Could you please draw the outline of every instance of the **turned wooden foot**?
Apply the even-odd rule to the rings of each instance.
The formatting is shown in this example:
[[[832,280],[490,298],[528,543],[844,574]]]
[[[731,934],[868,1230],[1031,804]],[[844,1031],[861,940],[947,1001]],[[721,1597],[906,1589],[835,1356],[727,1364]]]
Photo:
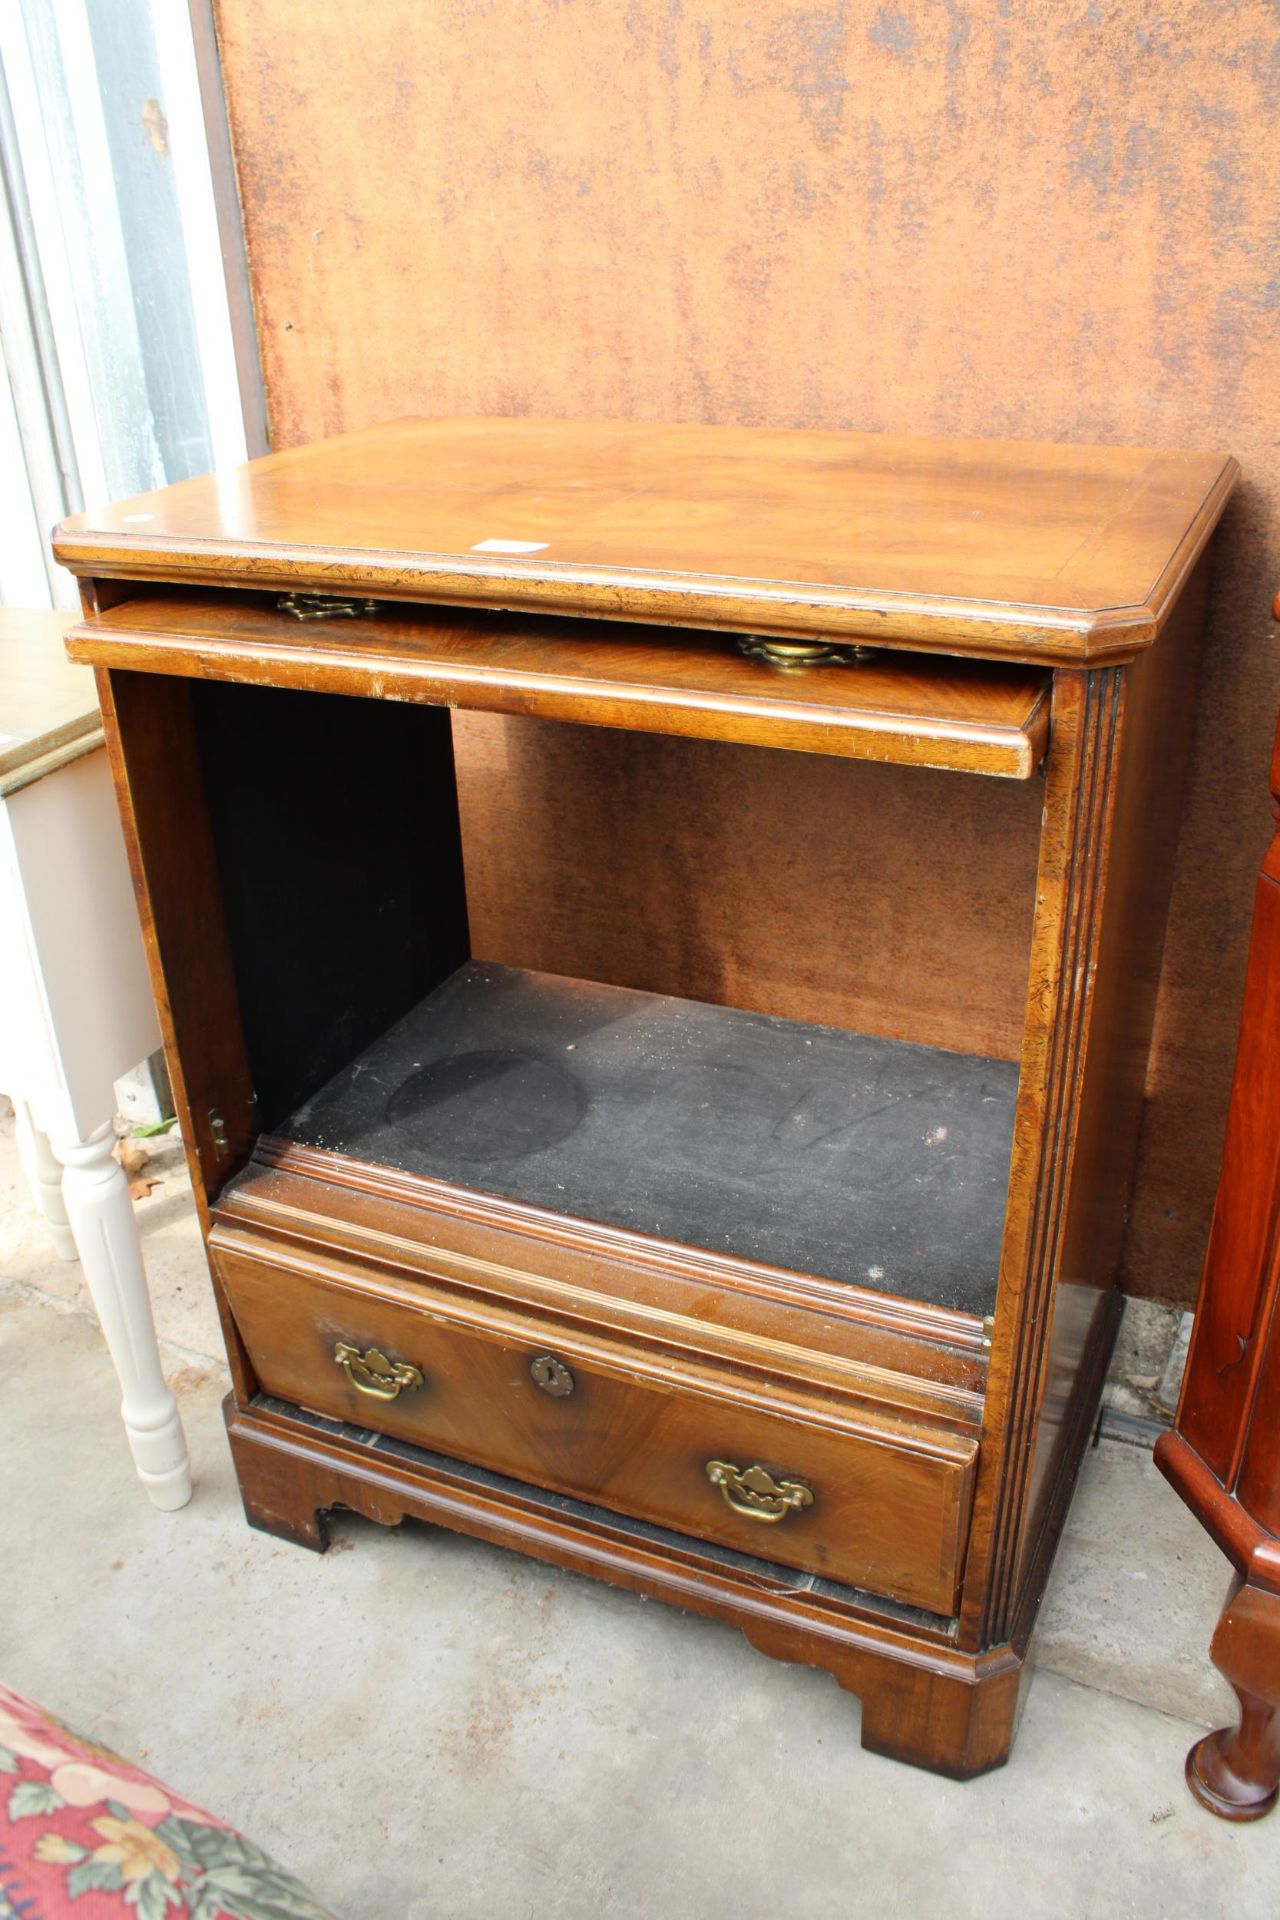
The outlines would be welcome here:
[[[1263,1817],[1275,1805],[1280,1787],[1280,1596],[1236,1579],[1210,1646],[1211,1659],[1235,1691],[1241,1709],[1239,1725],[1206,1735],[1188,1753],[1185,1777],[1194,1796],[1208,1809],[1226,1820],[1247,1821]]]

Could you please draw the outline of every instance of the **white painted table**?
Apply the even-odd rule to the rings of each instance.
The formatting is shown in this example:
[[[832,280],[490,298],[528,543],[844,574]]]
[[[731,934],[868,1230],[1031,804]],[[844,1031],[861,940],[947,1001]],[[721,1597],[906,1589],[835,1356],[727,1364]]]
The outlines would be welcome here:
[[[135,1219],[125,1174],[113,1155],[114,1082],[155,1051],[159,1037],[91,672],[66,661],[61,637],[72,616],[0,609],[0,1084],[14,1100],[22,1158],[38,1205],[64,1258],[80,1259],[122,1390],[122,1418],[139,1475],[153,1503],[168,1510],[183,1506],[192,1493],[187,1451],[176,1403],[161,1370]]]

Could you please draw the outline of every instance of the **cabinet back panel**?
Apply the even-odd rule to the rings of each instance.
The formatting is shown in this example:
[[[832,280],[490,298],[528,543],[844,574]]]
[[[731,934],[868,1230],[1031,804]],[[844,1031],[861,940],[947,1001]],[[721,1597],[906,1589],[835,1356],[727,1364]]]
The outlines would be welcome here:
[[[1043,787],[1039,779],[1015,783],[758,748],[575,727],[549,721],[460,713],[454,733],[473,954],[482,959],[1013,1060],[1020,1052]]]

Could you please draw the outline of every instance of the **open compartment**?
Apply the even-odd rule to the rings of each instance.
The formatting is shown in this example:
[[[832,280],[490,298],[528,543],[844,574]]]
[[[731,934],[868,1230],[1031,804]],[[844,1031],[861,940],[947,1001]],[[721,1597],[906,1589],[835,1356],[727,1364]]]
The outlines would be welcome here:
[[[975,779],[909,764],[922,722],[907,697],[914,684],[936,712],[938,674],[918,675],[910,658],[789,676],[738,658],[715,643],[752,699],[808,707],[865,686],[881,698],[895,673],[901,765],[633,729],[490,712],[492,689],[452,715],[422,683],[403,701],[193,679],[191,712],[259,1132],[276,1150],[291,1145],[420,1181],[423,1193],[473,1191],[545,1220],[556,1217],[746,1264],[983,1321],[995,1308],[1021,1038],[1040,813],[1039,781]],[[482,637],[479,621],[455,621],[425,650],[427,612],[418,610],[417,661],[469,644],[528,669],[534,640],[520,621]],[[964,668],[970,731],[1009,723],[1012,675]],[[234,605],[206,623],[230,646],[243,619],[259,659],[269,618],[282,648],[298,633],[264,607]],[[201,619],[143,599],[109,616],[115,633],[190,631]],[[540,672],[564,680],[560,643],[590,662],[590,639],[545,635]],[[1040,754],[1048,691],[1023,672],[1020,697]],[[921,812],[922,782],[935,832],[903,847],[902,818]],[[675,680],[692,678],[681,635],[660,636]],[[386,651],[396,636],[381,622],[347,642]]]

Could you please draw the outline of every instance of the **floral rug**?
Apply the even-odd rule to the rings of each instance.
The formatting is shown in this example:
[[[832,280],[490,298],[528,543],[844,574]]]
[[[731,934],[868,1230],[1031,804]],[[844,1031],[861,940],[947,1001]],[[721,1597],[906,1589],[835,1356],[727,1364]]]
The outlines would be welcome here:
[[[0,1684],[0,1920],[223,1920],[334,1920],[293,1877],[243,1837],[113,1753],[73,1733],[45,1711]]]

